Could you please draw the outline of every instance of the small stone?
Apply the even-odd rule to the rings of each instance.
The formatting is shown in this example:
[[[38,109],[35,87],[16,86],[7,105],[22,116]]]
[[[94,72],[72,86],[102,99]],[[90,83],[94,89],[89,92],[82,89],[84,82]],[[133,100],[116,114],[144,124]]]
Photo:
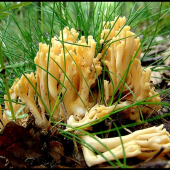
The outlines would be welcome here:
[[[167,41],[165,42],[167,46],[170,46],[170,41]]]
[[[163,58],[167,58],[166,57],[168,58],[164,61],[164,64],[169,66],[170,65],[170,48],[169,46],[165,52],[161,54]],[[166,56],[168,56],[169,54],[169,57]]]
[[[170,111],[168,109],[164,107],[163,109],[162,107],[162,112],[164,113],[168,113]]]
[[[159,42],[164,40],[165,39],[161,36],[157,36],[159,37],[155,37],[154,40],[155,42]]]

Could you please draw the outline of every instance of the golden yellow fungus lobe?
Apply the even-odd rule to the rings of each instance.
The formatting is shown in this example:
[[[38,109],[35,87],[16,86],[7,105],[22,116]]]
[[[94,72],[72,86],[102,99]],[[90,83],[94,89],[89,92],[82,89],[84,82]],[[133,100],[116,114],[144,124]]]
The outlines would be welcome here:
[[[34,76],[34,73],[30,73],[32,74],[26,74],[21,76],[21,78],[16,85],[14,89],[15,94],[17,94],[25,103],[29,108],[31,112],[34,116],[35,118],[35,122],[37,125],[46,129],[48,126],[48,122],[46,118],[44,113],[40,113],[37,107],[36,102],[34,97],[35,93],[35,89],[32,87],[36,87],[36,80]]]

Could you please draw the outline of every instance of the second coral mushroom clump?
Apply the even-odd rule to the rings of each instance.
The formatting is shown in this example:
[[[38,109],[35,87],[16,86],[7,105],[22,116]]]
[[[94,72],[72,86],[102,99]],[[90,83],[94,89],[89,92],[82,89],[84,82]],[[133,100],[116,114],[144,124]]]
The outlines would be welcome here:
[[[117,109],[122,108],[125,106],[130,106],[130,104],[140,101],[149,97],[152,97],[146,101],[151,102],[160,102],[161,100],[159,96],[154,90],[155,89],[150,82],[151,71],[148,67],[144,72],[141,63],[139,58],[141,51],[140,41],[139,37],[135,38],[135,34],[131,32],[129,26],[124,26],[126,22],[125,17],[121,18],[121,17],[111,22],[103,23],[104,29],[101,34],[101,43],[107,42],[108,45],[105,45],[101,53],[103,57],[102,58],[103,63],[105,63],[107,68],[110,73],[110,80],[104,80],[104,96],[106,104],[108,103],[113,96],[118,92],[122,90],[123,96],[123,101],[117,101],[119,102],[110,106],[102,105],[95,105],[90,111],[86,111],[85,117],[82,120],[78,121],[71,115],[68,121],[68,124],[76,127],[95,120],[96,119],[107,115],[113,111]],[[125,118],[137,121],[140,121],[141,118],[139,108],[140,107],[142,113],[145,117],[151,114],[155,113],[162,107],[159,105],[153,105],[141,106],[136,105],[123,110],[122,112]],[[129,71],[126,71],[128,68],[129,67]]]

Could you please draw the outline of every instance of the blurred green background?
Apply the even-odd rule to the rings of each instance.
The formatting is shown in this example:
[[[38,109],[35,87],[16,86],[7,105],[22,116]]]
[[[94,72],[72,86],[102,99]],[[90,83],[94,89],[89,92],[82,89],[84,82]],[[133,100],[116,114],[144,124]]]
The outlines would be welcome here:
[[[30,21],[29,20],[28,15],[30,15],[31,13],[32,18],[39,20],[39,25],[41,22],[41,17],[43,17],[44,24],[48,24],[47,25],[43,27],[43,32],[49,32],[48,23],[49,19],[49,15],[47,11],[53,6],[52,2],[32,2],[30,3],[32,4],[21,7],[20,8],[11,10],[13,14],[20,19],[23,20],[26,25],[28,25]],[[146,6],[146,12],[148,7],[147,6],[150,2],[136,2],[138,3],[132,2],[123,2],[125,3],[121,6],[120,11],[123,9],[121,16],[128,16],[131,11],[134,10],[134,11],[138,10],[141,6],[144,7]],[[155,3],[149,5],[148,13],[147,14],[149,17],[146,23],[146,21],[141,22],[136,31],[140,31],[146,27],[146,24],[151,24],[157,20],[157,15],[153,15],[157,13],[158,13],[159,9],[158,4],[155,8]],[[169,31],[170,25],[169,19],[170,17],[170,12],[168,11],[165,16],[162,12],[161,16],[163,16],[159,22],[159,24],[158,29],[162,28],[161,29],[160,33],[164,32]],[[81,2],[85,17],[92,17],[94,9],[99,2]],[[116,6],[116,2],[103,2],[99,4],[103,7],[100,8],[105,10],[104,11],[108,13],[112,13],[112,10],[114,10],[114,6]],[[73,11],[74,11],[74,2],[63,2],[63,6],[69,10],[73,21],[76,21],[76,16]],[[21,3],[19,2],[0,2],[0,9]],[[5,28],[8,19],[8,15],[0,15],[0,22]],[[170,7],[170,2],[162,2],[162,11],[164,11]],[[10,27],[16,32],[18,31],[17,28],[16,24],[12,21],[10,23]],[[102,11],[98,11],[100,17],[101,14],[102,16]],[[58,27],[56,27],[56,31],[58,31],[61,29]],[[153,7],[153,10],[149,10]],[[114,12],[113,15],[113,20],[114,18]],[[59,3],[61,2],[55,2],[57,3],[55,4]],[[55,9],[58,10],[59,12],[59,9]],[[33,26],[32,29],[34,29]],[[43,13],[42,11],[43,8]]]

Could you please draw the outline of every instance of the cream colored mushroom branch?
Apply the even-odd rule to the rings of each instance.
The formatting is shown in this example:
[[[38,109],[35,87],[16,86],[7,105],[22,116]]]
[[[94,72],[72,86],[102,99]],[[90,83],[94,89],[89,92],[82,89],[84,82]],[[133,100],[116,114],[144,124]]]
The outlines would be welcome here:
[[[156,126],[149,128],[140,130],[133,132],[133,133],[126,136],[122,136],[123,146],[122,145],[121,142],[120,137],[108,138],[103,138],[103,139],[96,136],[92,137],[91,137],[87,135],[79,137],[84,140],[87,144],[82,146],[82,148],[84,156],[86,162],[89,167],[98,164],[102,163],[107,161],[100,155],[95,155],[92,151],[88,149],[86,145],[89,144],[91,146],[95,149],[102,153],[103,156],[109,160],[115,160],[115,156],[116,157],[121,160],[124,156],[127,158],[133,157],[137,157],[140,159],[145,160],[152,157],[153,156],[162,148],[164,148],[163,152],[158,156],[162,156],[166,153],[170,152],[170,134],[163,127],[163,125],[159,125],[161,126],[155,127]],[[123,147],[125,151],[125,156],[123,153]],[[104,144],[106,147],[100,144]],[[99,140],[101,143],[98,142]],[[108,148],[109,150],[105,149]]]

